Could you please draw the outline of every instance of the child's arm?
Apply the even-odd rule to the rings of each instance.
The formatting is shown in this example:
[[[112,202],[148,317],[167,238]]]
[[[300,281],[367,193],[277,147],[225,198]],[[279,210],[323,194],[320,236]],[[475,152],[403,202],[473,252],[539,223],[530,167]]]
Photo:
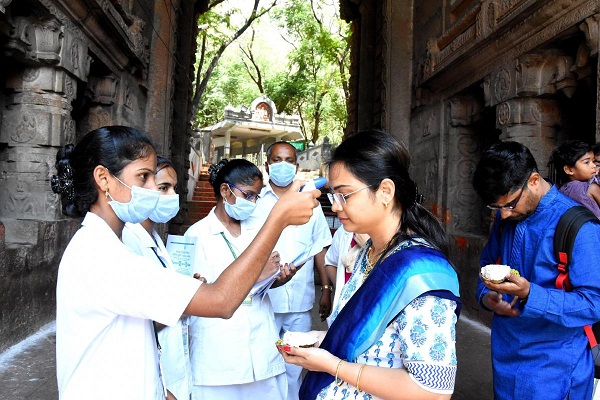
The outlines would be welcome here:
[[[588,189],[588,194],[600,207],[600,186],[595,183],[591,183]]]

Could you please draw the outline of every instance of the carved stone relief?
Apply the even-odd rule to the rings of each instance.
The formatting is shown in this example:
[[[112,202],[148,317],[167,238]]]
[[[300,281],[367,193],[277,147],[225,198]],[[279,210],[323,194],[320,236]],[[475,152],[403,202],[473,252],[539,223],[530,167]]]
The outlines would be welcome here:
[[[13,0],[0,0],[0,12],[5,13],[6,9],[6,7],[8,7],[12,1]]]
[[[482,104],[474,95],[451,99],[447,104],[448,122],[448,152],[447,159],[452,161],[448,163],[448,182],[453,182],[447,186],[448,195],[447,214],[449,233],[456,234],[463,234],[469,232],[477,232],[479,228],[481,217],[473,211],[478,209],[478,198],[471,184],[472,177],[480,151],[480,147],[477,138],[478,133],[472,124],[480,119]]]

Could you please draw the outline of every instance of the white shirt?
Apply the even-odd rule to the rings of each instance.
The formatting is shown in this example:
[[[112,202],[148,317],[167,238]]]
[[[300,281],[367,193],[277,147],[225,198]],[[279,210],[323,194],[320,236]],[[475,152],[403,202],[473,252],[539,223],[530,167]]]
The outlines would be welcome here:
[[[342,262],[342,256],[350,249],[350,245],[353,237],[353,233],[346,231],[341,224],[337,229],[333,236],[331,245],[327,251],[325,257],[325,265],[331,265],[336,267],[336,272],[335,291],[332,306],[332,310],[335,309],[338,302],[341,290],[345,283],[345,268]],[[327,322],[330,327],[332,322],[331,314],[327,319]]]
[[[289,226],[284,229],[274,249],[280,253],[282,264],[292,262],[303,253],[302,259],[309,258],[291,280],[284,285],[268,291],[275,313],[303,312],[312,309],[315,300],[314,283],[314,255],[318,254],[325,247],[331,244],[331,233],[321,207],[317,206],[313,211],[313,215],[306,224],[298,226]],[[256,209],[246,223],[254,228],[262,226],[276,203],[279,199],[272,189],[269,182],[261,191]]]
[[[56,347],[58,388],[61,399],[69,400],[118,398],[143,400],[164,398],[158,375],[158,360],[152,320],[168,325],[175,325],[200,285],[200,281],[160,268],[150,268],[151,264],[146,257],[139,256],[122,243],[106,223],[92,212],[88,212],[79,230],[74,236],[65,250],[59,267],[57,286]]]
[[[246,383],[263,380],[285,372],[285,364],[274,343],[279,339],[275,326],[273,310],[267,295],[263,300],[256,296],[246,299],[230,319],[202,318],[190,317],[190,350],[193,380],[193,385],[229,385]],[[214,282],[235,259],[232,250],[238,258],[257,234],[242,221],[240,237],[233,237],[216,216],[214,207],[208,216],[194,224],[186,231],[185,236],[195,236],[199,238],[193,271],[202,275],[209,283]]]
[[[188,340],[188,325],[187,316],[179,319],[175,325],[165,327],[158,332],[158,338],[161,349],[160,361],[167,389],[178,399],[189,399],[191,391],[191,369],[189,363]],[[160,237],[156,231],[152,231],[152,237],[142,225],[126,223],[122,233],[122,241],[137,254],[146,257],[153,262],[154,268],[166,268],[176,272],[169,255]]]

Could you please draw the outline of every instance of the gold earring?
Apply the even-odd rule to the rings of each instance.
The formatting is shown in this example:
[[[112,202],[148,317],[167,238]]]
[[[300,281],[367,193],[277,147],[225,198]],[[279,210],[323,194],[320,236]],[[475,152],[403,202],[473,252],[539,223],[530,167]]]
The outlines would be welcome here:
[[[105,192],[105,198],[108,199],[109,197],[109,191],[108,187],[106,187]]]
[[[383,203],[386,209],[387,209],[388,205],[388,202],[387,201],[383,201]]]

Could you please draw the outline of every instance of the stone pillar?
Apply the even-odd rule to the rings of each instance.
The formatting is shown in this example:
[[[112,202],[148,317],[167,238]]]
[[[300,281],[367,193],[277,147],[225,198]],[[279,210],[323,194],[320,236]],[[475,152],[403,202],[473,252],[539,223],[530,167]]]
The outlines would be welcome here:
[[[476,97],[468,96],[469,97],[453,98],[447,103],[448,126],[447,153],[448,165],[447,182],[452,183],[447,185],[447,203],[446,218],[448,233],[463,236],[474,232],[487,233],[482,231],[481,224],[483,216],[475,211],[483,209],[479,205],[479,199],[472,185],[472,177],[481,152],[478,138],[479,130],[474,128],[473,124],[481,115],[482,104],[478,102]]]
[[[585,34],[587,47],[588,47],[590,56],[598,56],[600,48],[600,14],[595,14],[594,16],[586,18],[584,22],[579,27]],[[597,72],[596,76],[597,80],[596,85],[597,94],[596,109],[596,142],[600,142],[600,62],[597,62],[596,70]]]
[[[78,78],[84,78],[90,70],[86,44],[72,35],[52,16],[42,17],[16,17],[12,22],[14,28],[4,47],[5,54],[12,56],[14,62],[30,66],[16,70],[6,80],[6,104],[0,128],[0,143],[7,145],[2,151],[0,168],[0,219],[55,220],[61,218],[59,199],[50,189],[49,178],[53,172],[57,148],[75,140],[75,124],[71,117],[72,104],[77,92]]]
[[[572,94],[576,85],[576,81],[571,71],[573,63],[572,58],[555,51],[550,50],[545,52],[523,55],[519,59],[513,60],[493,71],[484,81],[484,93],[486,106],[496,106],[496,127],[501,130],[501,140],[513,140],[523,143],[530,149],[536,160],[542,176],[547,176],[548,171],[547,164],[550,155],[556,143],[555,138],[556,128],[560,123],[560,114],[557,102],[546,96],[561,91],[568,97]]]
[[[230,158],[230,156],[231,150],[230,152],[231,146],[231,129],[228,129],[225,133],[224,153],[223,158]]]

